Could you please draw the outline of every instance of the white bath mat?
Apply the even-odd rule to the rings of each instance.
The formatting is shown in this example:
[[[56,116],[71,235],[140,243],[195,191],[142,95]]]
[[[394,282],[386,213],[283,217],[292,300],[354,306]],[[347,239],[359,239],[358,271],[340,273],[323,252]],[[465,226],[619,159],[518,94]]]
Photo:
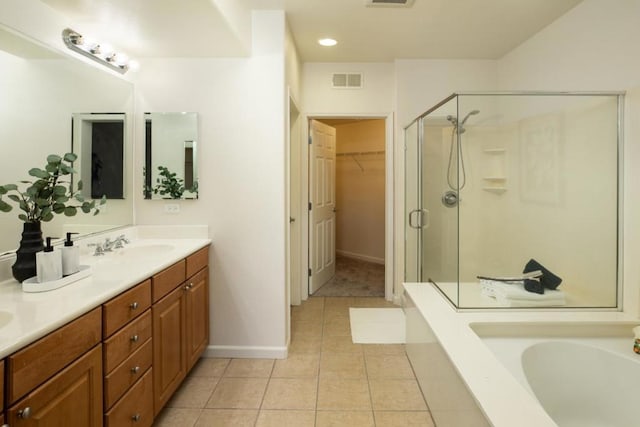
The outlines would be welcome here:
[[[368,344],[401,344],[405,343],[405,316],[402,308],[350,308],[350,322],[352,338],[353,343]]]

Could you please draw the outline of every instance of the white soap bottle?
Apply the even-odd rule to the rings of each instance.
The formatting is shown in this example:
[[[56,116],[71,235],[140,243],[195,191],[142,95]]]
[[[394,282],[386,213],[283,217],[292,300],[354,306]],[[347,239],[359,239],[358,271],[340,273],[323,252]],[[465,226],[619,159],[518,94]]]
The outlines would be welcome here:
[[[46,237],[46,245],[43,251],[36,253],[36,263],[37,281],[41,283],[54,281],[62,278],[62,263],[60,251],[55,251],[51,243],[51,237]]]
[[[62,275],[67,276],[75,273],[79,271],[79,247],[74,245],[71,239],[71,235],[79,233],[72,232],[68,232],[66,235],[66,239],[64,243],[64,246],[60,249],[61,253],[62,263]]]

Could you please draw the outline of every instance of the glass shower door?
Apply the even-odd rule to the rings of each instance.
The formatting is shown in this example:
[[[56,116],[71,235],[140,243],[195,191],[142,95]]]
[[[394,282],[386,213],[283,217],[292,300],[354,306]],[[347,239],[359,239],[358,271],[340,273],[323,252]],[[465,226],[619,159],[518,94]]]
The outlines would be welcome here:
[[[409,127],[405,128],[405,205],[404,214],[405,242],[404,258],[405,264],[404,273],[404,278],[405,282],[421,282],[420,265],[420,257],[421,231],[414,222],[416,219],[416,213],[420,208],[420,156],[419,123],[422,120],[416,120]]]

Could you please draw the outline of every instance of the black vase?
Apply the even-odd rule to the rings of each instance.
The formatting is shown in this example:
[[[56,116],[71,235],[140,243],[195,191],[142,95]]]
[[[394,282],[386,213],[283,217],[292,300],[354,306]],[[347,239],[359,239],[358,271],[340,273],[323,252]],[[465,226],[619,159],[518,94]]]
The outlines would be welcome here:
[[[44,249],[41,226],[41,222],[25,222],[19,247],[16,253],[17,258],[15,263],[12,267],[13,277],[20,282],[36,275],[36,253]]]

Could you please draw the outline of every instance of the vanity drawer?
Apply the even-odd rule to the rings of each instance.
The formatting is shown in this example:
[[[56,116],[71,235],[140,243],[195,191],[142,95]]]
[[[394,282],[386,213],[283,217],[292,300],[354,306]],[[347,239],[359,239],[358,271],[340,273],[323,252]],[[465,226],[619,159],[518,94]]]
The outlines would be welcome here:
[[[204,268],[204,267],[208,265],[209,253],[209,247],[205,247],[191,255],[186,258],[186,277],[188,278]]]
[[[7,360],[8,382],[7,392],[9,405],[58,372],[81,355],[100,342],[101,338],[101,307],[98,307],[10,356]]]
[[[143,376],[105,415],[104,422],[104,427],[144,427],[151,426],[153,422],[153,399],[152,372],[153,368],[150,368]]]
[[[177,263],[158,273],[152,277],[152,289],[153,303],[157,302],[183,282],[185,281],[186,277],[185,260],[183,259]]]
[[[111,300],[102,306],[102,336],[106,338],[125,325],[131,320],[142,314],[147,308],[151,307],[151,278],[121,294]]]
[[[107,338],[130,321],[143,313],[151,304],[151,280],[149,279],[137,285],[133,288],[112,299],[103,305],[103,337]]]
[[[120,364],[135,351],[144,345],[149,338],[151,338],[152,332],[152,323],[151,310],[148,310],[137,319],[133,321],[112,336],[108,339],[104,341],[104,370],[105,374],[109,373]]]
[[[104,389],[105,409],[109,409],[136,381],[140,379],[143,375],[152,365],[152,349],[153,351],[152,339],[146,341],[143,345],[109,374],[104,378]]]

